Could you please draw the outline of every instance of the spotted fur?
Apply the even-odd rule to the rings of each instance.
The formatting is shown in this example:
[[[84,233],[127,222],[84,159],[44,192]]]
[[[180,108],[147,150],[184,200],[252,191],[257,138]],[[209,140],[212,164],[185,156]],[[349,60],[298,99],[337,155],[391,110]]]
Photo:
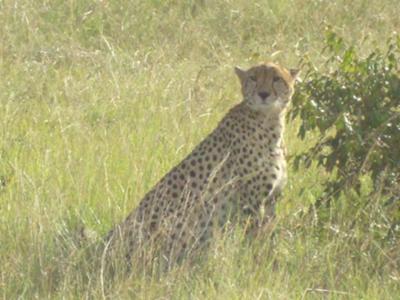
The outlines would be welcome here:
[[[246,71],[239,68],[234,69],[241,82],[243,101],[232,108],[220,122],[216,129],[199,144],[189,155],[162,178],[144,197],[137,208],[121,223],[110,232],[107,238],[107,249],[112,250],[119,249],[129,261],[133,256],[143,255],[142,249],[156,248],[169,265],[210,241],[215,231],[223,228],[227,222],[241,216],[248,216],[256,222],[264,222],[273,217],[276,195],[280,193],[286,181],[286,166],[283,147],[284,113],[294,91],[294,84],[297,74],[296,70],[289,70],[272,63],[268,63],[255,66]]]

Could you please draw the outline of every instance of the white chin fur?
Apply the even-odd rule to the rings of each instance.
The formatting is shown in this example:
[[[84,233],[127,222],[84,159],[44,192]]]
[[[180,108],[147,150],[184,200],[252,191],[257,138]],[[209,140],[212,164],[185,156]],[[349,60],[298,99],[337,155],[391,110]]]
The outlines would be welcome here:
[[[285,106],[285,101],[280,98],[275,99],[271,101],[272,100],[266,99],[265,103],[264,101],[263,101],[258,97],[250,105],[254,110],[263,111],[274,111],[278,112],[282,110]]]

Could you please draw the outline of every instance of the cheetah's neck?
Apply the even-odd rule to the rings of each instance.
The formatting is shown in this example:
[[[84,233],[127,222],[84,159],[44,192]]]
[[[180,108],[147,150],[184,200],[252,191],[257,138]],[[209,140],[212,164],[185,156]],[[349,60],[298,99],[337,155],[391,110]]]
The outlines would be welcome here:
[[[244,125],[248,129],[246,137],[249,141],[253,139],[262,139],[273,148],[275,147],[282,148],[283,146],[284,118],[285,114],[274,111],[255,111],[242,102],[233,108],[227,117],[233,121],[240,120],[240,124],[239,127]]]

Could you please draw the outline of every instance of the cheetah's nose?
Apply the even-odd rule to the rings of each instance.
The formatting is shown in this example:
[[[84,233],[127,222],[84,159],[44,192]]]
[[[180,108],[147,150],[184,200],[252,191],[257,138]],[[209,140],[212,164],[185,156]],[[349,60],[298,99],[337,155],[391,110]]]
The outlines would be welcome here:
[[[270,95],[268,92],[259,92],[258,94],[261,99],[264,100]]]

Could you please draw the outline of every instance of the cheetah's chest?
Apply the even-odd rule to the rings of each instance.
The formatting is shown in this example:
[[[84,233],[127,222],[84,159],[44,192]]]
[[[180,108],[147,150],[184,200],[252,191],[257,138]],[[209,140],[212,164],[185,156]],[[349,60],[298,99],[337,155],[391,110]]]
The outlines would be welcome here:
[[[263,178],[267,178],[268,184],[272,184],[274,190],[281,191],[286,182],[286,163],[284,154],[282,137],[283,129],[281,124],[268,124],[266,123],[259,127],[255,134],[248,138],[247,142],[253,150],[253,160],[255,164],[253,169]]]
[[[258,158],[257,162],[257,166],[261,172],[268,176],[268,177],[273,179],[274,186],[282,188],[286,181],[286,163],[282,148],[277,148],[272,150],[268,150],[264,155]]]

